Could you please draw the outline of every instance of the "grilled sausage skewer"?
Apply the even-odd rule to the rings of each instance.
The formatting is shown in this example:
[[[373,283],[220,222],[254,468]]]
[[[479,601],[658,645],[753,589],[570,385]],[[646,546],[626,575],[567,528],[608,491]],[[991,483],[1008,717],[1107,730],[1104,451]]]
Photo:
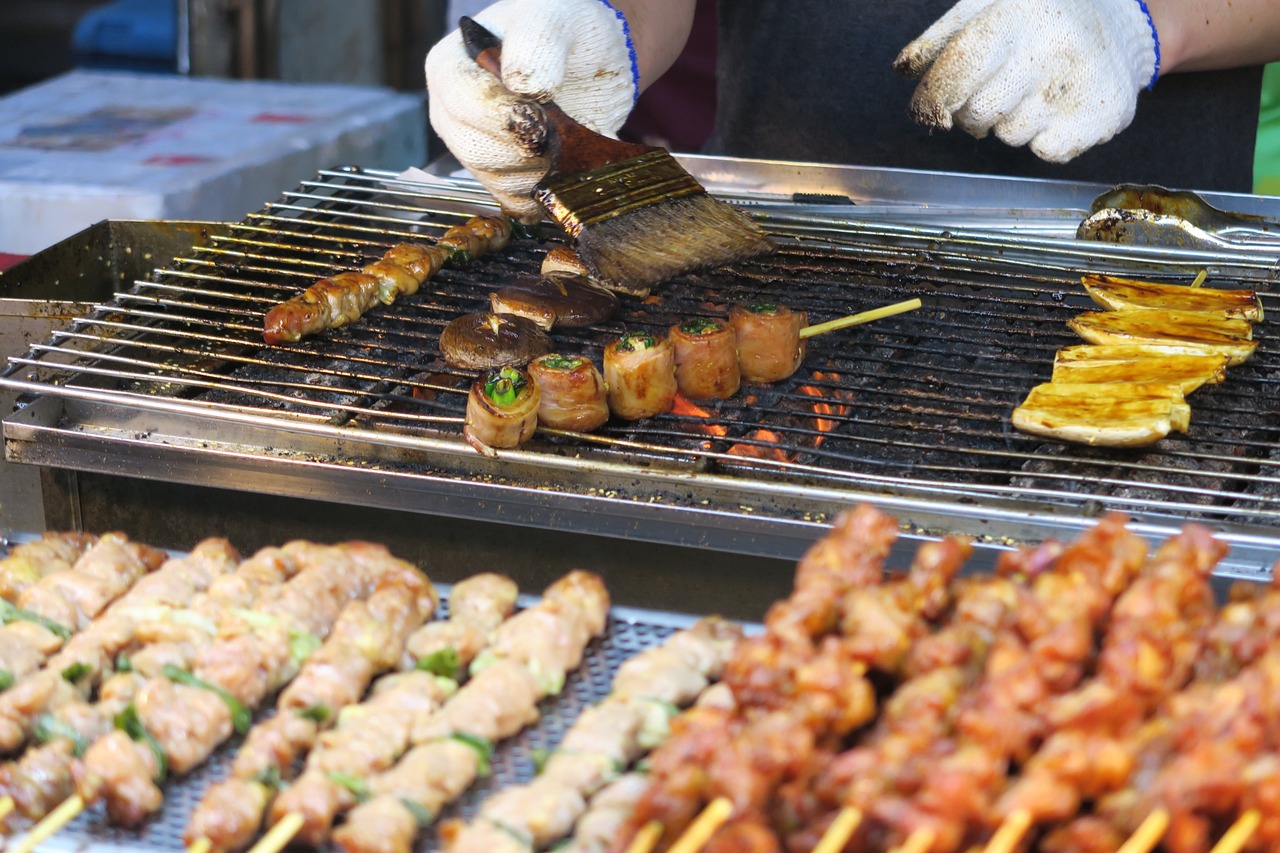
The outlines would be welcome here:
[[[264,317],[264,341],[271,345],[295,342],[306,336],[354,322],[379,302],[390,305],[402,294],[411,294],[441,269],[447,260],[456,258],[464,262],[483,254],[504,249],[511,235],[511,221],[500,217],[474,217],[463,224],[450,227],[433,247],[411,244],[399,244],[388,250],[381,259],[365,266],[360,272],[343,272],[316,282],[299,295],[270,309]]]
[[[258,741],[252,734],[238,752],[227,781],[210,788],[188,822],[185,839],[190,846],[204,838],[213,851],[239,850],[246,846],[258,831],[277,787],[283,791],[293,763],[305,755],[308,769],[296,784],[304,793],[319,774],[327,784],[329,772],[355,777],[360,768],[343,763],[345,755],[365,757],[406,735],[415,716],[435,710],[453,689],[458,667],[466,668],[493,628],[509,615],[515,604],[516,586],[508,578],[484,573],[456,584],[450,598],[450,619],[443,621],[429,621],[409,634],[397,664],[411,672],[379,678],[369,699],[341,707],[329,699],[325,720],[310,721],[312,705],[302,705],[302,715],[279,714],[261,728]],[[326,732],[318,731],[326,724],[333,724]],[[378,653],[395,657],[385,648]],[[424,669],[413,671],[420,661]]]
[[[392,769],[366,780],[370,798],[351,812],[332,838],[347,853],[366,851],[408,853],[424,821],[430,822],[443,806],[464,791],[482,770],[485,757],[476,749],[477,743],[490,744],[514,734],[538,718],[537,701],[562,689],[566,674],[580,664],[589,640],[602,632],[607,622],[609,599],[601,579],[590,573],[575,570],[551,585],[538,603],[505,622],[495,633],[494,641],[472,666],[480,671],[435,715],[414,730],[413,746]]]
[[[454,820],[440,826],[445,849],[451,853],[532,853],[567,835],[586,808],[587,800],[666,735],[671,710],[689,704],[719,674],[742,632],[725,621],[709,618],[628,660],[621,667],[609,693],[600,703],[585,710],[575,721],[536,779],[527,785],[507,788],[486,799],[477,818],[468,824]]]
[[[6,653],[0,667],[19,683],[0,696],[0,752],[10,752],[21,747],[29,734],[21,709],[31,691],[45,688],[21,684],[24,677],[37,672],[47,659],[143,577],[160,566],[166,559],[164,552],[130,540],[122,534],[112,533],[103,536],[86,549],[71,567],[49,573],[21,591],[15,605],[0,600],[0,615],[5,623],[0,629],[0,649]]]

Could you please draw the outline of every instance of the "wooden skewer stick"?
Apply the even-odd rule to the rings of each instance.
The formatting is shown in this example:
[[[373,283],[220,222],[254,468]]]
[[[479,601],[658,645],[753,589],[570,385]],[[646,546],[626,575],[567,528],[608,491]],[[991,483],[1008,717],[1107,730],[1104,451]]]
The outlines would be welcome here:
[[[187,849],[186,853],[210,853],[212,842],[210,839],[202,837],[193,842]]]
[[[1033,824],[1033,819],[1031,813],[1024,809],[1019,809],[1009,814],[1003,821],[984,849],[982,853],[1012,853]]]
[[[1196,288],[1201,286],[1207,277],[1208,272],[1207,269],[1201,269],[1193,281],[1189,286],[1193,288]]]
[[[918,829],[911,833],[899,849],[899,853],[928,853],[936,839],[937,834],[935,830],[926,827]]]
[[[280,853],[289,843],[301,828],[304,822],[303,816],[297,812],[288,814],[278,822],[250,849],[249,853]]]
[[[710,838],[728,819],[732,815],[733,807],[732,801],[724,797],[718,797],[710,802],[669,849],[667,853],[697,853],[707,842]]]
[[[11,796],[6,796],[0,799],[0,821],[3,821],[13,810],[15,806],[15,802]]]
[[[626,853],[651,853],[662,835],[663,825],[659,820],[649,820],[639,831],[627,847]]]
[[[844,847],[862,822],[862,811],[854,807],[844,807],[837,815],[814,848],[812,853],[839,853]]]
[[[1209,853],[1238,853],[1257,829],[1261,822],[1261,812],[1256,809],[1250,809],[1241,814]]]
[[[1122,846],[1118,849],[1117,853],[1148,853],[1155,848],[1168,827],[1170,820],[1170,814],[1163,808],[1154,811],[1149,815]]]
[[[37,846],[50,838],[77,817],[84,809],[86,804],[79,795],[73,795],[62,803],[31,829],[28,834],[17,841],[9,849],[10,853],[31,853]]]
[[[918,298],[915,298],[888,305],[800,329],[799,335],[802,340],[821,334],[869,322],[920,308],[923,302]]]

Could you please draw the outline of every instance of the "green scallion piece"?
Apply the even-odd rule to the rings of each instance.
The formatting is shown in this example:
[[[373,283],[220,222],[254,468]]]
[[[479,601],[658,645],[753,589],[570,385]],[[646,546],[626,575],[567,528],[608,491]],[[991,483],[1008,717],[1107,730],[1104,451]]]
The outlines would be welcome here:
[[[428,808],[410,799],[401,797],[400,801],[404,808],[411,813],[420,828],[424,828],[430,825],[434,820],[434,816]]]
[[[130,703],[125,710],[116,715],[114,722],[116,728],[125,732],[133,741],[145,743],[151,751],[157,766],[155,781],[159,784],[163,783],[167,777],[168,771],[168,762],[167,755],[156,740],[146,729],[142,722],[134,704]]]
[[[172,664],[167,664],[162,670],[165,677],[176,683],[208,690],[218,695],[227,705],[231,712],[233,726],[238,735],[247,733],[252,724],[252,715],[249,709],[235,697],[221,687],[203,680],[184,670]]]
[[[264,786],[273,790],[278,790],[283,786],[284,782],[279,768],[275,766],[271,766],[260,772],[254,777],[254,781]]]
[[[650,333],[641,331],[624,333],[614,344],[615,349],[620,352],[629,352],[642,351],[655,347],[657,342],[654,336]]]
[[[93,672],[93,667],[87,663],[81,662],[76,662],[63,669],[61,673],[63,679],[72,684],[74,684]]]
[[[546,748],[535,748],[530,751],[530,759],[533,766],[535,775],[541,775],[554,752]]]
[[[370,797],[371,793],[367,780],[352,774],[336,771],[331,771],[326,774],[330,780],[350,792],[358,802],[362,803]]]
[[[133,666],[130,658],[126,656],[122,656],[116,659],[114,668],[116,673],[129,673],[133,672]]]
[[[461,659],[456,648],[447,647],[420,658],[415,665],[415,669],[443,677],[456,680],[457,673],[461,665]]]
[[[50,714],[46,713],[38,716],[33,729],[33,737],[39,744],[46,744],[56,740],[69,740],[73,746],[73,754],[77,757],[81,757],[90,744],[74,727]]]
[[[8,670],[0,670],[0,691],[6,690],[13,685],[15,678],[14,674]]]
[[[318,724],[322,725],[326,723],[332,718],[333,712],[327,705],[321,704],[316,704],[301,709],[296,712],[297,716],[310,720]]]
[[[0,599],[0,623],[7,624],[14,622],[31,622],[39,625],[65,641],[70,639],[72,633],[70,629],[32,611],[20,608],[5,600]]]
[[[493,745],[486,738],[463,732],[455,732],[448,737],[473,749],[480,758],[477,774],[481,779],[491,774],[491,759],[493,752]]]
[[[485,395],[494,403],[499,406],[509,406],[515,403],[521,393],[527,385],[527,380],[520,371],[512,367],[504,367],[489,373],[485,378],[483,388]]]
[[[703,335],[714,332],[718,332],[724,328],[724,324],[717,320],[709,318],[695,318],[687,321],[680,325],[679,329],[687,334],[698,335]]]
[[[541,358],[538,363],[550,370],[571,371],[576,369],[583,364],[584,360],[582,357],[574,356],[567,356],[559,354],[551,354]]]
[[[775,314],[779,312],[779,307],[776,303],[761,302],[748,305],[746,310],[752,313],[759,314]]]

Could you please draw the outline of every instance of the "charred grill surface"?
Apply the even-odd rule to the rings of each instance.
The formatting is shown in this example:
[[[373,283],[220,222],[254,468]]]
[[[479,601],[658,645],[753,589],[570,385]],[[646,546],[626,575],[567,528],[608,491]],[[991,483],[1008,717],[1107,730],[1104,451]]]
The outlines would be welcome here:
[[[965,501],[1027,501],[1077,515],[1109,508],[1273,528],[1280,525],[1280,347],[1269,320],[1256,324],[1257,352],[1223,382],[1194,392],[1191,431],[1138,450],[1113,450],[1064,445],[1020,433],[1009,425],[1010,412],[1034,385],[1049,380],[1055,350],[1081,342],[1065,322],[1095,307],[1079,283],[1082,272],[1107,268],[1167,280],[1191,280],[1200,266],[1190,260],[1158,268],[1101,261],[1088,248],[1029,250],[925,234],[869,233],[823,224],[763,220],[782,248],[770,257],[664,283],[645,299],[624,296],[617,318],[588,328],[551,330],[556,351],[601,359],[602,348],[626,329],[659,332],[693,316],[726,317],[730,305],[769,301],[807,312],[811,324],[918,296],[922,309],[811,339],[803,365],[790,379],[769,385],[747,385],[728,400],[697,404],[679,400],[673,413],[634,422],[614,420],[588,437],[543,431],[526,450],[626,462],[641,458],[667,458],[729,476],[882,492],[922,488]],[[415,294],[369,311],[359,322],[284,346],[261,345],[263,313],[325,276],[369,264],[393,244],[418,239],[425,243],[484,207],[451,205],[378,172],[328,171],[233,227],[230,234],[135,287],[13,365],[8,374],[38,367],[55,395],[61,385],[97,387],[128,400],[154,397],[292,422],[358,425],[388,433],[460,438],[467,388],[477,374],[449,367],[439,355],[440,330],[460,314],[488,310],[490,292],[537,272],[545,253],[562,242],[550,227],[512,239],[506,249],[439,272]],[[1225,265],[1211,280],[1219,286],[1257,287],[1266,310],[1280,317],[1280,299],[1266,292],[1265,269]]]

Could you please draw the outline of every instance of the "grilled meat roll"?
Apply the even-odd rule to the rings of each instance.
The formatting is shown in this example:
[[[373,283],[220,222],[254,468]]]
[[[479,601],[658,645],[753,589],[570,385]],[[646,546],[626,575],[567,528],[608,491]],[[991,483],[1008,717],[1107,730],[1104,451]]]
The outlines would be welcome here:
[[[736,334],[741,376],[746,382],[763,383],[774,382],[791,376],[798,368],[805,354],[806,346],[799,333],[807,324],[807,313],[795,312],[785,306],[768,303],[760,303],[746,306],[735,305],[730,309],[729,322]]]
[[[674,348],[666,337],[645,332],[630,332],[608,345],[604,351],[604,375],[608,390],[607,397],[611,412],[624,420],[635,420],[668,412],[673,408],[677,389],[675,374],[676,369]]]
[[[610,416],[604,377],[589,358],[581,356],[568,356],[552,353],[535,358],[528,367],[529,373],[537,382],[541,395],[538,418],[541,423],[552,428],[586,432],[602,426]]]
[[[508,366],[490,372],[473,383],[468,395],[463,433],[468,443],[486,455],[491,455],[494,448],[513,448],[528,440],[536,429],[541,395],[536,381],[525,371]]]
[[[725,399],[737,392],[741,381],[736,333],[728,323],[716,319],[699,318],[672,325],[668,336],[675,353],[677,387],[682,395],[691,399]]]

